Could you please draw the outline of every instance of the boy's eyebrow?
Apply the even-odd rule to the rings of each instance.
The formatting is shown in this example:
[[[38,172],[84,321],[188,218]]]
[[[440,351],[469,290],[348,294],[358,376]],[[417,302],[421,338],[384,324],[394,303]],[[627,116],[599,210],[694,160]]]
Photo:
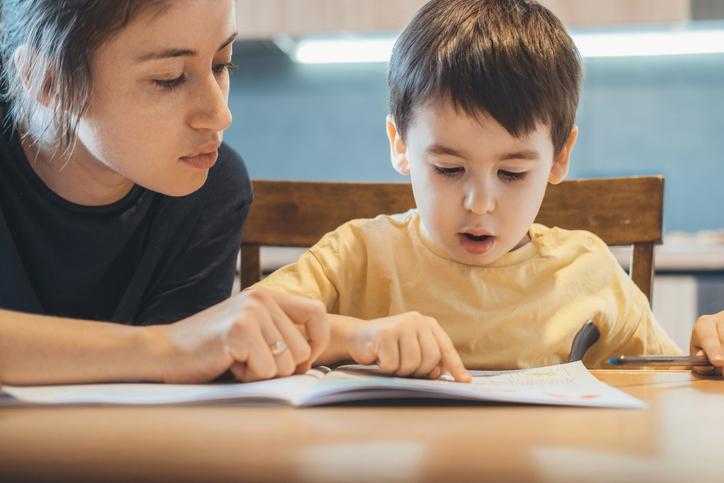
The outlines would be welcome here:
[[[433,155],[446,155],[458,157],[467,160],[469,157],[462,152],[450,147],[445,146],[438,144],[433,144],[427,147],[426,152]]]
[[[530,160],[532,161],[539,160],[541,157],[539,152],[534,150],[519,150],[521,151],[512,152],[507,154],[500,157],[500,160],[509,160],[513,159],[526,160]]]
[[[143,55],[136,59],[136,63],[140,63],[152,60],[189,56],[192,57],[198,55],[197,50],[187,49],[180,49],[172,48],[159,51],[147,53],[148,54]],[[238,32],[234,32],[220,47],[217,52],[223,49],[236,39]]]
[[[504,155],[500,156],[499,160],[502,161],[515,159],[520,160],[526,160],[535,161],[540,159],[541,157],[539,152],[535,150],[530,150],[524,149],[522,150],[508,153]],[[445,146],[438,144],[433,144],[426,149],[427,153],[434,155],[448,155],[458,157],[467,160],[470,158],[465,153],[450,147]]]

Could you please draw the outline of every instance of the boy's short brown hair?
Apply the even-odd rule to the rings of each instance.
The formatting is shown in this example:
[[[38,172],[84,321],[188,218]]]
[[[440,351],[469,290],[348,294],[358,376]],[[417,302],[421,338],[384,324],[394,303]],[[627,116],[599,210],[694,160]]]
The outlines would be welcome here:
[[[555,153],[559,153],[571,133],[579,98],[582,73],[579,53],[561,22],[546,8],[531,0],[432,0],[419,11],[398,39],[391,58],[388,76],[390,96],[390,111],[403,140],[418,108],[428,102],[451,101],[456,108],[473,117],[489,115],[515,137],[531,133],[539,122],[550,127]]]

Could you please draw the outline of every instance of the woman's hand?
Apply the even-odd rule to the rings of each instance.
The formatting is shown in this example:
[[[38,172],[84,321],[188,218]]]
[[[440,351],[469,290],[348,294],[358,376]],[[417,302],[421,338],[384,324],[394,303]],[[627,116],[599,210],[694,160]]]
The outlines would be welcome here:
[[[161,336],[162,345],[166,346],[161,352],[171,355],[166,360],[162,377],[163,381],[185,383],[210,381],[229,370],[241,381],[248,382],[306,372],[329,343],[330,335],[325,306],[320,302],[293,295],[276,292],[263,288],[246,291],[210,308],[181,321],[170,325],[149,327]]]
[[[694,326],[690,343],[690,355],[706,355],[711,363],[716,367],[713,368],[704,367],[696,369],[699,373],[721,373],[724,365],[724,312],[719,312],[718,314],[700,317]]]
[[[348,354],[359,364],[377,364],[381,371],[399,376],[428,377],[434,379],[449,371],[457,382],[471,382],[471,376],[465,368],[449,337],[441,328],[435,319],[413,312],[356,323],[345,343]]]

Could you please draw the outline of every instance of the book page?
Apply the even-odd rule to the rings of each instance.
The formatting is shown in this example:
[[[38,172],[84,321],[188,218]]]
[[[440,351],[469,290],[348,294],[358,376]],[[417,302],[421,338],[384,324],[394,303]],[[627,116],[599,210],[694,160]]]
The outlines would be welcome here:
[[[375,366],[343,366],[326,375],[321,383],[310,389],[305,396],[303,404],[322,404],[370,398],[397,398],[406,397],[472,400],[513,403],[605,407],[645,407],[645,403],[596,379],[580,362],[538,368],[508,371],[471,371],[474,380],[469,384],[454,382],[451,376],[446,375],[436,380],[401,378],[381,374]]]
[[[152,405],[211,402],[227,402],[296,405],[306,391],[317,383],[329,369],[322,367],[310,370],[307,374],[251,383],[215,383],[196,385],[184,385],[145,383],[125,383],[39,386],[11,386],[3,385],[0,392],[0,405],[35,404],[107,404]]]

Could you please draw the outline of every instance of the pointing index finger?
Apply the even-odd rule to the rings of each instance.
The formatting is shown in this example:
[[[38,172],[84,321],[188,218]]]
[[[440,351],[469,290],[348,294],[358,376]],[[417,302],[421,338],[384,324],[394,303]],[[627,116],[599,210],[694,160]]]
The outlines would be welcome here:
[[[440,327],[436,327],[434,334],[440,348],[442,364],[447,368],[457,383],[458,382],[463,382],[468,383],[472,381],[472,377],[466,369],[459,355],[455,349],[449,337]]]

